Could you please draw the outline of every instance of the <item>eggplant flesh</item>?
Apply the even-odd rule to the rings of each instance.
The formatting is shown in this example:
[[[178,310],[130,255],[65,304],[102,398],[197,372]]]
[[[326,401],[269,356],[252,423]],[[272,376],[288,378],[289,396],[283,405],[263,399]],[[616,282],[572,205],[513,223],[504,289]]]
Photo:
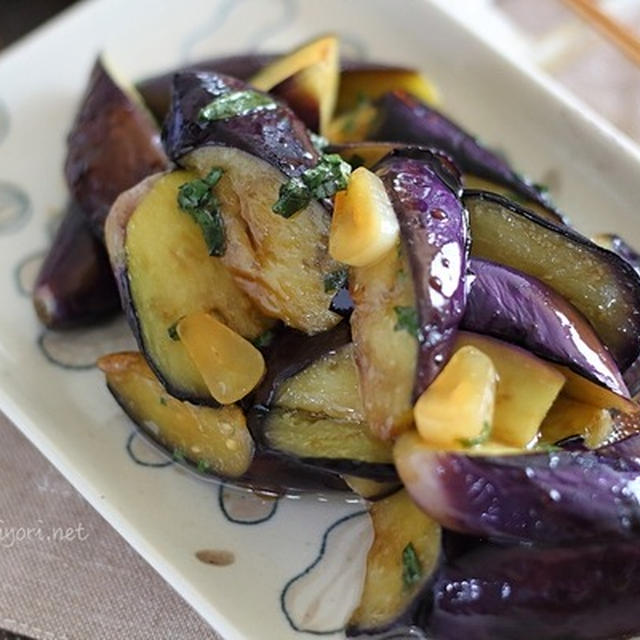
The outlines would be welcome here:
[[[471,258],[471,271],[474,276],[461,326],[467,330],[485,334],[516,344],[545,359],[567,366],[576,373],[590,379],[624,397],[630,397],[617,365],[583,315],[562,297],[536,278],[507,267],[477,258]]]
[[[469,212],[473,240],[472,255],[514,268],[538,279],[555,291],[580,311],[591,324],[597,335],[610,352],[621,371],[625,370],[640,354],[640,278],[626,262],[613,253],[596,245],[570,229],[554,226],[515,204],[495,194],[469,191],[464,194],[463,201]]]
[[[105,220],[112,204],[120,193],[134,186],[144,178],[166,168],[169,162],[162,149],[159,131],[144,107],[117,85],[99,58],[94,65],[87,87],[67,140],[67,154],[65,162],[65,176],[70,193],[86,216],[93,231],[99,239],[103,238]]]
[[[278,169],[287,178],[297,177],[306,169],[315,166],[319,158],[319,153],[313,144],[304,123],[285,105],[275,101],[267,108],[250,109],[235,116],[217,120],[200,119],[200,110],[213,101],[229,93],[251,89],[250,85],[237,79],[219,74],[196,72],[177,74],[174,79],[171,109],[165,122],[162,135],[167,155],[179,164],[184,155],[204,145],[219,145],[235,148],[257,157]],[[262,94],[269,100],[275,100],[266,94]]]
[[[541,547],[516,545],[509,547],[489,543],[471,544],[468,550],[447,559],[434,587],[433,609],[429,617],[428,630],[434,637],[444,640],[471,638],[478,640],[605,640],[633,637],[640,628],[640,614],[637,603],[640,593],[640,547],[636,541],[619,541],[614,544],[606,541],[594,544]]]
[[[224,169],[224,174],[215,189],[219,202],[227,239],[226,251],[220,259],[233,276],[238,286],[265,315],[282,320],[285,324],[310,334],[324,331],[338,324],[341,317],[329,310],[332,293],[325,290],[325,278],[340,268],[327,252],[330,216],[318,201],[312,201],[305,209],[288,219],[274,213],[271,208],[278,198],[279,187],[286,180],[281,171],[260,158],[238,149],[216,146],[205,146],[182,158],[182,164],[199,175],[206,176],[213,167]]]
[[[105,372],[108,388],[125,411],[141,429],[148,433],[177,459],[187,461],[202,471],[221,477],[236,478],[241,476],[249,469],[254,453],[254,444],[241,409],[234,405],[219,408],[199,407],[177,400],[168,394],[153,373],[140,353],[127,352],[103,357],[99,362],[99,367]]]
[[[37,276],[33,294],[33,303],[39,319],[47,328],[59,330],[94,324],[112,316],[121,309],[117,286],[110,265],[108,255],[103,245],[91,231],[85,215],[76,203],[71,203],[63,219]]]
[[[640,435],[634,435],[614,445],[596,450],[580,449],[496,456],[431,450],[413,433],[404,435],[395,446],[394,456],[399,475],[411,496],[421,508],[443,526],[462,533],[501,540],[550,544],[568,544],[590,541],[610,543],[615,540],[638,540],[640,536],[640,496],[638,490],[640,475]]]
[[[384,95],[376,102],[377,112],[373,127],[367,136],[368,140],[399,142],[422,145],[440,150],[449,155],[465,174],[469,173],[500,184],[525,197],[544,206],[549,206],[548,197],[530,182],[519,176],[500,155],[486,148],[457,124],[432,107],[403,91],[393,91]]]
[[[301,371],[281,382],[272,397],[272,405],[265,411],[258,412],[259,428],[259,440],[267,449],[299,460],[305,463],[325,468],[337,472],[382,480],[395,478],[390,445],[374,438],[364,418],[352,345],[348,344],[327,353]]]
[[[423,513],[415,506],[405,491],[401,490],[394,494],[373,504],[370,510],[374,531],[374,540],[368,555],[364,587],[360,602],[350,619],[347,628],[347,637],[363,634],[376,634],[401,625],[408,626],[418,621],[418,614],[424,615],[424,603],[431,600],[431,589],[440,566],[442,533],[438,524]]]
[[[258,337],[273,324],[273,320],[263,315],[237,285],[233,277],[219,258],[210,257],[200,229],[193,219],[178,207],[177,200],[178,187],[196,176],[184,171],[152,177],[120,196],[114,205],[106,224],[106,238],[113,269],[119,286],[122,303],[139,346],[154,371],[169,392],[176,398],[216,406],[201,375],[192,362],[184,346],[171,335],[171,329],[185,314],[203,311],[213,312],[233,330],[250,339]]]
[[[303,463],[328,469],[338,473],[342,473],[381,480],[392,479],[396,477],[391,449],[389,445],[374,438],[366,423],[354,422],[310,414],[304,411],[274,407],[269,411],[264,420],[262,438],[267,449],[299,460]]]
[[[397,250],[393,250],[376,264],[351,269],[349,279],[354,311],[350,318],[366,416],[372,430],[379,438],[388,439],[408,428],[412,421],[412,403],[437,375],[451,353],[458,325],[463,315],[466,297],[465,277],[468,253],[468,234],[466,214],[458,198],[461,189],[457,172],[447,159],[423,149],[401,149],[391,153],[379,162],[374,170],[385,186],[399,221],[401,242]]]
[[[232,481],[238,485],[279,494],[304,491],[345,491],[348,487],[337,475],[318,468],[312,468],[268,452],[256,450],[242,410],[235,405],[219,408],[196,406],[170,396],[148,366],[141,354],[128,352],[106,356],[98,363],[106,374],[108,388],[125,412],[139,428],[141,433],[170,457],[205,476]]]

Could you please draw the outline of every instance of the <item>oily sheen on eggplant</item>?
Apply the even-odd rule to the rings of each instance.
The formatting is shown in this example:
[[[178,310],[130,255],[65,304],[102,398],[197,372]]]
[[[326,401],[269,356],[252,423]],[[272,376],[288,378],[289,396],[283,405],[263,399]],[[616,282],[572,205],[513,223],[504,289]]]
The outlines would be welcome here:
[[[340,478],[319,468],[311,468],[268,452],[257,450],[247,427],[243,410],[236,405],[216,408],[193,405],[170,396],[139,353],[126,352],[103,356],[98,364],[105,374],[108,388],[125,412],[139,428],[141,433],[176,462],[184,465],[206,477],[231,480],[236,484],[257,490],[273,492],[333,490],[343,491],[348,488]]]
[[[444,547],[462,547],[452,553],[447,553],[433,590],[432,609],[426,626],[429,636],[443,640],[459,640],[463,638],[483,640],[608,640],[634,637],[640,627],[640,611],[637,604],[640,593],[640,547],[635,540],[544,546],[515,545],[509,546],[464,539],[451,546],[452,534],[447,533]]]
[[[472,255],[514,268],[538,279],[559,294],[580,311],[591,324],[603,344],[607,347],[622,372],[631,365],[640,353],[640,278],[630,265],[614,253],[595,244],[572,230],[555,226],[516,204],[496,194],[478,191],[466,191],[462,199],[469,212],[473,240]]]
[[[414,432],[402,436],[395,446],[394,457],[398,472],[407,490],[419,506],[444,527],[463,533],[504,540],[553,544],[595,541],[611,543],[615,540],[640,540],[640,435],[634,435],[618,443],[597,450],[577,449],[495,456],[464,451],[436,451],[429,448]]]
[[[441,559],[442,530],[438,524],[419,510],[412,501],[405,490],[401,490],[375,503],[369,510],[374,530],[374,540],[368,554],[364,586],[361,598],[347,625],[347,636],[353,636],[378,634],[397,627],[408,627],[421,620],[425,602],[430,602],[433,585],[437,577]]]
[[[628,391],[616,364],[584,316],[561,296],[536,278],[502,265],[473,257],[470,262],[470,268],[474,277],[468,297],[466,309],[461,325],[464,329],[493,336],[502,340],[519,345],[545,359],[567,366],[580,375],[599,383],[618,394],[628,398]]]
[[[376,102],[376,116],[372,127],[367,136],[368,140],[400,142],[438,149],[451,156],[463,174],[470,174],[503,185],[523,197],[546,207],[550,207],[547,196],[530,182],[514,172],[504,158],[480,144],[477,139],[468,133],[464,129],[431,106],[403,91],[393,91],[385,94]],[[561,221],[559,213],[554,216]]]
[[[288,107],[263,93],[272,103],[266,108],[250,109],[231,117],[215,120],[200,119],[200,111],[214,100],[233,92],[252,90],[250,85],[238,79],[220,74],[200,72],[185,72],[174,76],[171,108],[164,125],[162,136],[166,152],[171,159],[177,162],[187,153],[204,145],[220,145],[235,148],[260,158],[281,171],[288,178],[299,176],[304,170],[313,167],[320,158],[304,124]]]
[[[288,325],[311,334],[327,330],[339,322],[341,317],[329,310],[332,293],[325,290],[325,278],[340,268],[327,252],[330,214],[317,199],[291,217],[286,218],[273,212],[273,206],[278,200],[280,187],[289,179],[316,165],[320,157],[303,124],[290,109],[262,94],[269,103],[268,107],[253,109],[222,119],[210,121],[200,119],[201,108],[232,91],[248,90],[249,86],[235,79],[215,74],[185,73],[175,77],[172,108],[165,125],[164,138],[170,155],[182,166],[204,177],[214,168],[225,172],[215,188],[227,238],[226,248],[221,259],[233,275],[238,285],[265,314],[282,320]]]
[[[397,476],[393,467],[391,446],[373,437],[364,418],[352,348],[346,322],[329,331],[309,337],[287,330],[275,338],[267,359],[267,376],[254,395],[255,406],[249,417],[249,424],[256,440],[266,450],[308,465],[339,473],[382,481],[395,480]]]
[[[225,265],[218,259],[210,256],[200,229],[194,220],[179,208],[177,201],[178,187],[196,176],[183,170],[151,177],[121,195],[114,204],[105,224],[105,237],[113,270],[118,284],[122,305],[139,347],[153,370],[169,393],[177,398],[200,404],[217,405],[182,343],[171,335],[171,329],[186,314],[199,312],[214,312],[233,330],[250,339],[256,338],[272,326],[273,320],[263,315],[237,285]]]
[[[104,246],[91,231],[86,216],[76,203],[71,203],[57,231],[48,253],[39,271],[34,288],[33,301],[36,312],[41,322],[50,329],[67,329],[96,323],[115,314],[121,308],[117,287]]]
[[[349,285],[355,308],[350,319],[366,417],[373,432],[386,440],[410,426],[413,401],[435,377],[450,355],[457,327],[464,312],[466,296],[465,279],[468,250],[467,216],[459,200],[460,188],[457,172],[447,159],[422,149],[396,150],[381,160],[375,171],[382,181],[389,196],[400,225],[401,244],[377,264],[350,269]]]
[[[72,198],[86,215],[92,230],[99,239],[103,239],[105,219],[114,201],[121,192],[132,187],[148,176],[167,168],[168,161],[160,143],[159,131],[146,109],[116,83],[99,58],[95,63],[86,89],[67,140],[67,154],[64,167],[66,180]]]

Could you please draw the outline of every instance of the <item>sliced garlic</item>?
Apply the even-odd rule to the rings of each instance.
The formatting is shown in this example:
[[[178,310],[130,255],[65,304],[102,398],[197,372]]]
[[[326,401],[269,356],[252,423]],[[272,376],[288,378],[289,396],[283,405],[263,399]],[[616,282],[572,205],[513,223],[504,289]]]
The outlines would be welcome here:
[[[399,224],[389,197],[380,178],[364,167],[359,167],[351,175],[347,190],[336,194],[329,241],[329,253],[336,260],[352,266],[360,267],[375,263],[397,244],[399,236]]]
[[[480,350],[472,346],[467,346],[458,350],[442,370],[434,381],[420,396],[414,407],[414,418],[418,432],[425,441],[436,448],[469,448],[483,443],[488,439],[491,431],[498,379],[498,373],[491,359]]]
[[[231,404],[246,396],[258,383],[265,373],[265,364],[261,352],[247,340],[208,313],[198,312],[186,316],[177,324],[177,332],[180,339],[214,399],[223,404]]]

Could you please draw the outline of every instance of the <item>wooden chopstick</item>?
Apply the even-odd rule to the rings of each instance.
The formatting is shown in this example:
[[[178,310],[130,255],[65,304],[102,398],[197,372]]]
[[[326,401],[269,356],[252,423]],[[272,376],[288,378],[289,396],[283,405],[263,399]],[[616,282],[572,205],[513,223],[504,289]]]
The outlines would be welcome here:
[[[637,65],[640,65],[640,38],[632,30],[609,15],[598,7],[594,0],[561,0],[573,11],[599,31],[628,58]]]

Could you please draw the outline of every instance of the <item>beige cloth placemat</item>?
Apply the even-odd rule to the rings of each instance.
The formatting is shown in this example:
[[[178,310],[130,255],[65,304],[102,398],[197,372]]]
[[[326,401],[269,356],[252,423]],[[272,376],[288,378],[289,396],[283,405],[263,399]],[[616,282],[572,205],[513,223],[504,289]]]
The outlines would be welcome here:
[[[72,487],[4,416],[0,413],[0,627],[41,640],[221,640],[208,626]],[[53,536],[56,540],[39,539]]]

